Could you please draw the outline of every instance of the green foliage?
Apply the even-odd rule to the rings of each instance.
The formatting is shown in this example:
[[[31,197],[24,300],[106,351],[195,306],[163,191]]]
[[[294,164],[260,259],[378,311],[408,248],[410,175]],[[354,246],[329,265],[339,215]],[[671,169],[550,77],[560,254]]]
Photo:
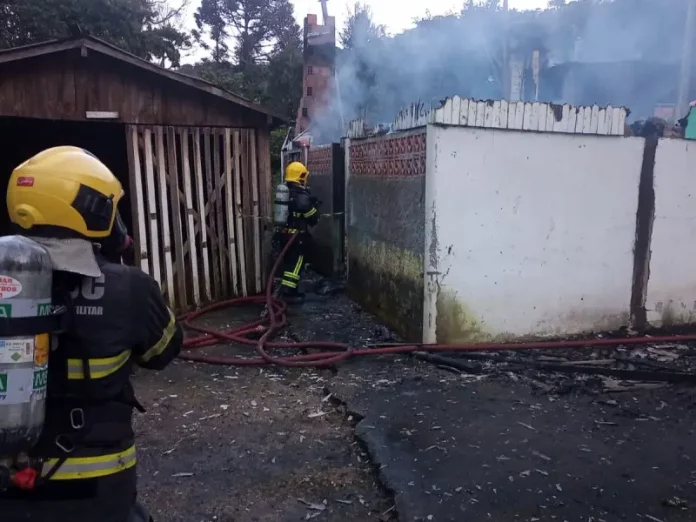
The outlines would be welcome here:
[[[303,63],[300,29],[294,20],[292,4],[287,0],[202,0],[195,14],[197,28],[193,33],[194,38],[210,53],[209,57],[194,65],[186,68],[185,72],[196,75],[253,101],[267,105],[277,113],[294,120],[301,96]]]
[[[348,19],[344,28],[339,37],[341,45],[344,49],[359,48],[367,48],[371,45],[373,45],[386,36],[386,26],[374,22],[371,10],[368,5],[357,2],[353,5],[353,10],[348,9]]]
[[[300,46],[300,30],[294,20],[292,4],[287,0],[202,0],[195,16],[197,27],[194,35],[201,44],[212,51],[211,60],[223,63],[229,59],[229,41],[233,40],[235,64],[242,70],[262,62],[266,62],[275,54],[289,48]],[[206,42],[206,38],[212,41],[212,46]]]
[[[281,149],[287,134],[287,128],[280,128],[272,131],[270,138],[271,164],[274,186],[281,182],[282,178],[280,155]]]
[[[175,66],[179,64],[181,50],[190,47],[189,37],[175,26],[178,11],[168,8],[164,0],[0,0],[0,48],[8,48],[84,34],[95,36],[148,60],[168,61]]]

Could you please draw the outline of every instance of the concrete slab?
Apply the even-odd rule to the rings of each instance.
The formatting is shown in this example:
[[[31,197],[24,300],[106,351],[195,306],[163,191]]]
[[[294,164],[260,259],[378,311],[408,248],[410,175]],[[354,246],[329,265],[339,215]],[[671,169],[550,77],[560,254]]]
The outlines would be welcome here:
[[[593,396],[580,393],[557,396],[536,393],[524,384],[506,378],[460,376],[421,363],[381,361],[342,368],[329,388],[361,419],[356,428],[357,436],[365,443],[386,487],[394,492],[400,522],[484,520],[505,521],[611,521],[615,520],[676,521],[694,520],[696,501],[696,466],[693,461],[694,433],[693,394],[690,390],[670,387],[654,391]]]

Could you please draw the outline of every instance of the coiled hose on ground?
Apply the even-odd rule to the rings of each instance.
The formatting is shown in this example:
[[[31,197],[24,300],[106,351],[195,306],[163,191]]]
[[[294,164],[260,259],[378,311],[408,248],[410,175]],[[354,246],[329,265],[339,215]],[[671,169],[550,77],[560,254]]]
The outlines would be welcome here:
[[[316,341],[295,343],[277,342],[271,341],[276,333],[287,324],[286,304],[272,295],[273,281],[284,256],[298,236],[294,236],[285,246],[275,263],[269,276],[265,295],[236,298],[214,304],[184,315],[179,319],[187,330],[202,334],[188,339],[184,342],[184,352],[179,356],[186,360],[218,365],[243,366],[276,365],[291,367],[329,367],[355,356],[407,354],[418,351],[437,352],[469,352],[572,348],[663,343],[678,343],[696,340],[696,335],[674,335],[655,337],[639,337],[509,343],[453,344],[426,344],[378,345],[374,347],[356,349],[347,344],[328,341]],[[193,321],[210,312],[251,304],[265,304],[268,312],[267,317],[226,331],[214,330],[195,325]],[[255,347],[258,357],[224,357],[192,353],[197,349],[223,343],[231,343]],[[311,350],[314,352],[287,356],[271,356],[267,349],[290,348],[298,350]],[[264,332],[258,340],[249,337]]]

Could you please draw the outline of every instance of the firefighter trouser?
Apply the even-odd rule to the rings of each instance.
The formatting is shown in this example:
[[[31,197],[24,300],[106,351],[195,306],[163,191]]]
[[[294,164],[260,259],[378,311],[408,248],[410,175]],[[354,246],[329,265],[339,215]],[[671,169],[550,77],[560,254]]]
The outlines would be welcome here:
[[[285,255],[282,266],[283,266],[282,280],[281,285],[284,292],[291,293],[297,293],[301,277],[305,262],[305,243],[303,237],[298,237],[288,250]],[[287,235],[283,244],[284,244],[293,236]]]

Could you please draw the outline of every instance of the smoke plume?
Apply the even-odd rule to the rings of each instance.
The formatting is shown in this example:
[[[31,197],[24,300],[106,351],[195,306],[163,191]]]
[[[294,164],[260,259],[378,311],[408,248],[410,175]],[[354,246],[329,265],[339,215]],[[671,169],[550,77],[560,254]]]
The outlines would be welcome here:
[[[609,105],[630,107],[634,118],[651,117],[656,105],[674,103],[682,49],[687,0],[576,0],[565,5],[536,11],[505,13],[490,2],[483,6],[468,3],[459,14],[422,20],[413,28],[395,36],[361,41],[358,34],[351,48],[338,51],[336,74],[338,90],[333,94],[329,110],[314,123],[316,143],[338,140],[345,130],[336,123],[362,117],[373,125],[391,122],[400,108],[417,101],[437,107],[444,98],[455,95],[480,99],[500,99],[504,94],[503,50],[507,41],[511,61],[521,64],[523,71],[521,98],[532,102],[538,91],[539,101],[582,105]],[[531,55],[537,49],[541,57],[539,91],[532,85]]]

